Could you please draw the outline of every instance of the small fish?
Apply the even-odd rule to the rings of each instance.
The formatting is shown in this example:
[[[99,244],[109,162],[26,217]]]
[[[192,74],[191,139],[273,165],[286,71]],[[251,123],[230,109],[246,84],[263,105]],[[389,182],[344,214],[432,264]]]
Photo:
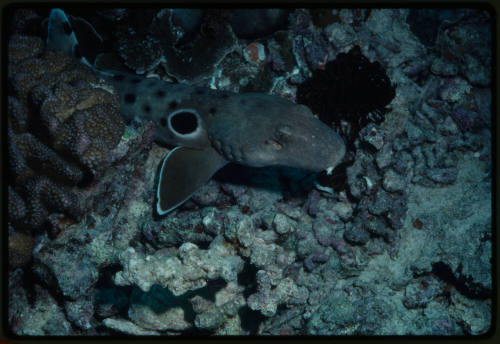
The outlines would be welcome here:
[[[331,175],[333,168],[344,158],[345,148],[343,140],[337,133],[316,118],[308,108],[277,96],[259,93],[247,93],[241,94],[162,81],[117,71],[100,71],[78,53],[78,41],[64,12],[59,9],[53,9],[49,19],[48,48],[61,50],[77,58],[97,72],[105,76],[118,91],[121,98],[121,113],[128,121],[136,117],[152,121],[155,126],[155,138],[162,143],[177,146],[164,157],[161,167],[157,191],[156,211],[161,215],[167,214],[190,198],[193,193],[213,176],[215,172],[230,162],[255,167],[280,165],[320,172],[325,169]]]

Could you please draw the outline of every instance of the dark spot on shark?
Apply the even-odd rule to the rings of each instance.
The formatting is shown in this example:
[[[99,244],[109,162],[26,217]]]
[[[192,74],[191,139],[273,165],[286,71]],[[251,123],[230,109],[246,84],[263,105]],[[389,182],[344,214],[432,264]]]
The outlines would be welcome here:
[[[80,47],[79,44],[75,44],[73,48],[73,52],[75,57],[78,59],[79,59],[83,56],[82,55],[80,51]]]
[[[117,74],[113,76],[113,79],[117,81],[121,81],[124,80],[125,76],[122,74]]]
[[[126,95],[125,93],[124,99],[125,103],[130,103],[130,104],[135,102],[136,98],[136,95],[132,93],[127,93]]]
[[[157,97],[162,98],[164,97],[166,93],[165,92],[165,91],[160,89],[160,90],[157,91],[156,94]]]
[[[71,26],[68,22],[64,22],[63,27],[64,31],[66,35],[70,35],[73,31],[72,27]]]
[[[173,129],[177,132],[181,134],[188,134],[196,130],[198,126],[198,121],[196,115],[191,112],[181,112],[172,116],[170,120],[171,125]]]
[[[151,106],[148,104],[144,104],[143,107],[144,112],[149,114],[151,111]]]
[[[160,120],[160,122],[161,126],[165,127],[167,124],[167,119],[164,117],[163,116]]]
[[[140,83],[142,80],[143,79],[137,78],[133,78],[131,81],[131,83],[136,84]]]
[[[213,116],[214,116],[216,112],[216,108],[214,107],[212,107],[209,109],[209,113]]]
[[[171,101],[169,104],[169,108],[172,110],[176,109],[178,105],[178,102],[176,101]]]

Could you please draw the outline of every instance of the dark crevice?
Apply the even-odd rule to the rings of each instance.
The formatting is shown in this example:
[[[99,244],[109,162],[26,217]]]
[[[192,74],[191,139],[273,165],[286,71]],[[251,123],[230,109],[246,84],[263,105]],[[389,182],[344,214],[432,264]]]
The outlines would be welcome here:
[[[437,262],[432,265],[432,272],[439,278],[445,282],[453,285],[460,293],[469,298],[476,299],[485,299],[493,297],[491,291],[480,284],[473,281],[472,277],[463,275],[461,274],[462,266],[459,266],[458,270],[458,279],[454,274],[451,268],[446,264],[442,262]]]
[[[241,326],[244,331],[248,331],[251,336],[257,334],[260,324],[267,318],[258,311],[251,310],[248,306],[243,306],[245,307],[240,308],[238,312],[239,316],[241,320]]]
[[[244,286],[243,296],[247,299],[251,295],[257,292],[257,287],[256,274],[258,270],[256,266],[250,263],[251,262],[246,258],[243,269],[238,275],[238,285]],[[251,310],[248,306],[244,306],[238,310],[239,317],[240,315],[242,329],[249,332],[249,335],[256,334],[260,325],[265,318],[262,314],[258,311]]]
[[[243,269],[238,275],[238,284],[245,288],[243,292],[244,297],[246,298],[257,291],[257,287],[256,274],[258,269],[255,265],[251,264],[249,260],[245,260]]]

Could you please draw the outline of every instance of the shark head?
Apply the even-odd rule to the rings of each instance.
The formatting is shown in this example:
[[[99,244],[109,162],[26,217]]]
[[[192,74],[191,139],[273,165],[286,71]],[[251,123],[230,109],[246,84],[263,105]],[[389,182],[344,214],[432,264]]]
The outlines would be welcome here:
[[[243,165],[257,167],[280,165],[319,172],[326,169],[329,174],[344,156],[345,148],[343,140],[337,133],[316,118],[306,106],[295,104],[283,98],[259,93],[231,94],[216,92],[210,92],[206,98],[196,98],[197,102],[201,100],[201,104],[189,104],[190,108],[184,108],[171,112],[164,121],[164,128],[169,131],[165,136],[175,137],[180,146],[169,152],[162,164],[157,193],[157,212],[161,215],[168,213],[189,198],[194,191],[202,185],[219,169],[229,162],[235,162]],[[176,130],[175,116],[179,116],[179,125]],[[200,119],[194,108],[200,109]],[[184,128],[189,129],[187,134],[182,134]]]
[[[257,167],[275,165],[280,165],[309,170],[317,172],[324,170],[331,172],[336,165],[343,159],[345,152],[345,146],[341,137],[328,126],[316,118],[307,106],[295,104],[285,99],[270,95],[255,93],[239,95],[239,98],[246,100],[242,106],[241,101],[237,102],[241,106],[235,111],[244,112],[242,117],[233,114],[232,118],[246,118],[240,123],[233,123],[230,128],[224,126],[212,128],[209,132],[213,134],[214,147],[228,160],[233,161],[246,165]]]

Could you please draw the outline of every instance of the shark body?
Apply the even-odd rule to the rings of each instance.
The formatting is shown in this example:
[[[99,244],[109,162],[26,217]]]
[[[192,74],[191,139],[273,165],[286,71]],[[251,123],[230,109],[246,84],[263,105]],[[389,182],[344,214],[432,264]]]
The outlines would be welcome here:
[[[68,18],[62,10],[53,9],[50,15],[47,48],[64,51],[107,78],[120,94],[122,114],[127,121],[136,117],[154,122],[156,141],[175,146],[163,160],[158,184],[156,210],[160,216],[166,214],[183,203],[218,170],[230,162],[256,167],[279,165],[294,167],[318,172],[324,170],[331,172],[344,156],[345,146],[341,137],[329,127],[317,119],[306,106],[296,104],[281,97],[259,93],[249,93],[241,94],[168,82],[151,78],[145,78],[132,74],[119,71],[99,70],[89,63],[78,51],[78,41]]]

